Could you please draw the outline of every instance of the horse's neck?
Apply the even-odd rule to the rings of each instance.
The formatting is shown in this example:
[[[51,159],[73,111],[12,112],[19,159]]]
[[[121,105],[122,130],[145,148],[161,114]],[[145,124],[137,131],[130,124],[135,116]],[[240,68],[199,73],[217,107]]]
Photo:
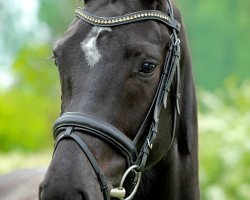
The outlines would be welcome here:
[[[199,192],[198,173],[197,153],[194,151],[189,154],[185,155],[180,154],[176,143],[166,157],[159,163],[150,170],[145,173],[143,180],[147,182],[142,183],[142,187],[148,187],[146,188],[142,188],[136,200],[180,200],[200,200]]]

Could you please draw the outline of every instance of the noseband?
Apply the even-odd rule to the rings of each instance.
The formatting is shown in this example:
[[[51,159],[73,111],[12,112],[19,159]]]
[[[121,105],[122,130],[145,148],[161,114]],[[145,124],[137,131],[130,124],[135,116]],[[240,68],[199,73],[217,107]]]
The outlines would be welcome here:
[[[115,17],[101,17],[92,15],[79,7],[76,11],[76,16],[87,23],[95,26],[104,27],[106,26],[111,27],[148,20],[154,20],[164,24],[169,28],[171,34],[169,48],[166,54],[165,61],[159,84],[153,101],[146,116],[141,126],[134,139],[132,140],[116,128],[109,124],[97,118],[83,113],[73,112],[67,112],[61,115],[55,122],[53,129],[54,134],[55,141],[56,139],[54,153],[60,141],[64,139],[73,139],[79,146],[82,149],[89,160],[99,180],[104,197],[105,200],[107,200],[111,197],[128,200],[132,199],[139,185],[141,174],[144,170],[149,152],[153,148],[153,144],[157,135],[158,129],[159,116],[162,106],[166,107],[168,94],[173,81],[173,84],[175,99],[174,120],[171,141],[167,152],[169,151],[173,143],[175,136],[175,131],[177,118],[177,114],[180,114],[179,101],[180,96],[179,92],[180,72],[180,68],[179,64],[180,60],[180,41],[178,38],[177,34],[180,30],[181,25],[178,21],[174,19],[173,9],[170,0],[167,0],[169,15],[156,10],[146,10]],[[75,131],[90,135],[98,138],[108,143],[112,146],[119,150],[126,159],[128,168],[124,175],[118,188],[109,190],[106,179],[102,173],[93,155],[83,140],[78,135],[74,133]],[[145,140],[139,152],[137,151],[139,138],[141,138],[147,127],[149,127],[149,130]],[[130,184],[130,191],[125,191],[124,186],[125,179],[131,174],[132,171],[134,175]]]

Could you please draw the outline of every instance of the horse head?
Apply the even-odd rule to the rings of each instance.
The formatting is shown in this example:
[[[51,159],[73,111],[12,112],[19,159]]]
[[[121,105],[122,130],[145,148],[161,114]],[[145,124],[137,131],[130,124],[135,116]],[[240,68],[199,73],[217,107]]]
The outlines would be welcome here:
[[[197,159],[197,133],[196,102],[192,76],[191,62],[184,29],[182,25],[179,11],[170,1],[158,0],[103,1],[93,0],[87,0],[84,6],[76,11],[77,17],[61,39],[56,42],[53,52],[60,76],[62,96],[61,115],[54,124],[54,134],[56,141],[53,157],[44,179],[40,186],[39,196],[41,200],[71,199],[102,200],[119,198],[124,199],[171,199],[199,199]],[[142,172],[142,181],[139,185]]]

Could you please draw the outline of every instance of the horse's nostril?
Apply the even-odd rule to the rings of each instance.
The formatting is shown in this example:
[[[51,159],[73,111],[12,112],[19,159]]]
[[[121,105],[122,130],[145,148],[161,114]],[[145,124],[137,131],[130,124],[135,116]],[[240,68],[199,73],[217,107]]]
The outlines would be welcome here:
[[[89,198],[88,194],[85,194],[87,193],[82,190],[77,190],[77,199],[82,200],[89,200],[92,198]]]
[[[83,193],[83,192],[80,191],[79,194],[79,198],[80,196],[79,200],[87,200],[87,199]]]
[[[38,194],[39,200],[42,200],[42,196],[43,190],[44,188],[42,182],[39,186],[39,190]]]

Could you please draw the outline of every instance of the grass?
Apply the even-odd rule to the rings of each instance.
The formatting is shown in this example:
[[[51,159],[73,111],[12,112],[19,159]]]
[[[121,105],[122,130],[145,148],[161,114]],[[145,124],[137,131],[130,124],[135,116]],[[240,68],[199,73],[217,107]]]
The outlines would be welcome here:
[[[49,165],[49,163],[51,159],[52,152],[46,151],[42,151],[44,152],[33,153],[29,153],[13,152],[6,154],[0,154],[0,175],[3,174],[13,171],[17,169],[25,168],[29,168],[45,166]]]

